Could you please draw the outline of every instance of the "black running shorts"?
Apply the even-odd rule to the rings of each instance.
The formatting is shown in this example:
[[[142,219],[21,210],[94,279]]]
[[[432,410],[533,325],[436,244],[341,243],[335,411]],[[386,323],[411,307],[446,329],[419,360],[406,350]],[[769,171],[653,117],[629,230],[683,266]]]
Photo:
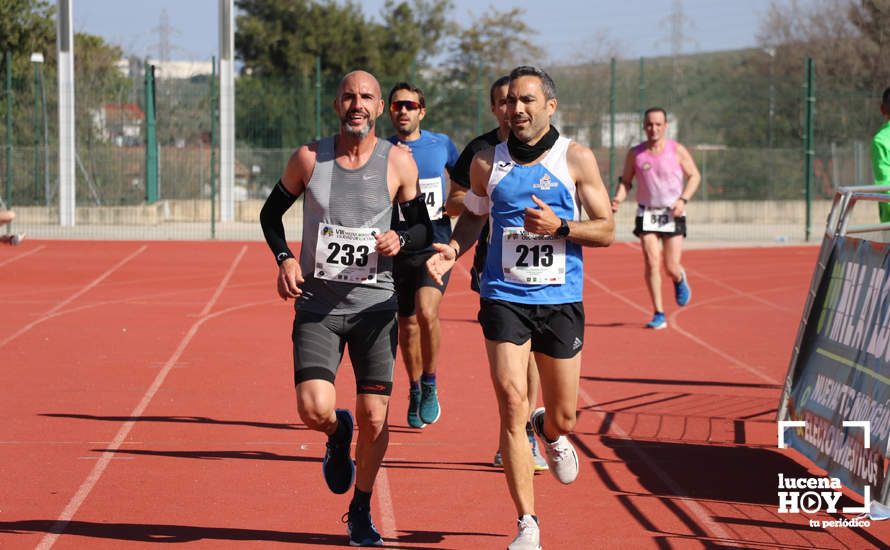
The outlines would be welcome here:
[[[320,379],[333,383],[345,348],[348,344],[349,353],[356,379],[357,393],[390,395],[392,390],[393,370],[397,345],[397,324],[395,312],[390,310],[341,315],[326,315],[297,310],[292,331],[295,386],[307,380]]]
[[[398,303],[398,313],[401,318],[414,315],[416,311],[416,291],[423,287],[432,287],[437,289],[444,295],[450,276],[450,271],[443,276],[443,284],[439,285],[430,276],[426,267],[426,262],[433,252],[425,252],[425,253],[396,256],[393,267],[393,276]]]
[[[486,339],[493,341],[507,341],[521,346],[531,338],[531,350],[559,359],[573,358],[583,347],[585,315],[582,302],[548,305],[537,305],[517,303],[481,298],[478,318]]]

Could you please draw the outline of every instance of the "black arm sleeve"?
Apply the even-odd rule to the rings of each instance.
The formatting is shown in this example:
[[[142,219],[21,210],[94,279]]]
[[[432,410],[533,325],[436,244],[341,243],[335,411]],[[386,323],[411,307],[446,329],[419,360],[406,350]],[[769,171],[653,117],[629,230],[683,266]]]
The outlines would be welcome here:
[[[260,222],[266,241],[279,265],[285,260],[294,256],[286,241],[282,216],[298,198],[290,193],[279,180],[266,200],[260,213]]]
[[[406,222],[401,226],[405,229],[398,231],[402,243],[401,248],[407,251],[417,251],[422,250],[430,246],[433,240],[433,229],[426,206],[422,196],[418,195],[415,199],[399,204],[399,208]]]

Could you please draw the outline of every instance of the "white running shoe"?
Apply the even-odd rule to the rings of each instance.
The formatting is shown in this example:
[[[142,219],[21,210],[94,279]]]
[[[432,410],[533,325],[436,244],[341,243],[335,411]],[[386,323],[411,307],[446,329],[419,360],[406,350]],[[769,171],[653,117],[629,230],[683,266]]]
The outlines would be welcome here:
[[[573,446],[565,436],[560,436],[555,442],[549,442],[545,436],[543,427],[544,421],[545,408],[541,407],[535,410],[531,417],[532,425],[536,434],[540,441],[540,447],[544,452],[544,457],[551,472],[557,480],[564,484],[570,484],[577,478],[579,471],[579,459]]]
[[[508,550],[541,550],[540,539],[540,532],[537,520],[531,514],[525,514],[518,521],[518,535],[508,547]]]
[[[25,233],[18,233],[14,234],[3,235],[0,239],[0,242],[4,242],[12,246],[17,246],[23,241],[25,237]]]

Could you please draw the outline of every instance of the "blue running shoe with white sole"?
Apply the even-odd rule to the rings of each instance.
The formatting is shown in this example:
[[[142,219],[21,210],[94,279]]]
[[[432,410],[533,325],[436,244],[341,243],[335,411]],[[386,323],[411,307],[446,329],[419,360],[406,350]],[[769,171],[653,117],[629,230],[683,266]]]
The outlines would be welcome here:
[[[674,283],[675,289],[675,295],[676,303],[680,306],[684,306],[688,304],[691,298],[692,292],[684,270],[680,281]]]
[[[419,409],[419,414],[421,421],[427,424],[433,424],[438,420],[441,414],[441,409],[438,398],[437,391],[437,387],[435,383],[431,383],[421,382],[421,399]]]
[[[421,392],[420,387],[416,389],[413,387],[409,389],[409,402],[407,414],[407,422],[410,427],[415,428],[423,428],[426,424],[421,418],[420,412],[421,398]]]
[[[383,540],[371,518],[370,509],[362,506],[357,506],[351,505],[348,511],[342,519],[347,525],[348,542],[350,546],[359,547],[370,547],[383,546]]]
[[[656,312],[653,317],[651,321],[646,325],[646,328],[657,330],[663,329],[667,327],[667,323],[666,318],[663,312]]]

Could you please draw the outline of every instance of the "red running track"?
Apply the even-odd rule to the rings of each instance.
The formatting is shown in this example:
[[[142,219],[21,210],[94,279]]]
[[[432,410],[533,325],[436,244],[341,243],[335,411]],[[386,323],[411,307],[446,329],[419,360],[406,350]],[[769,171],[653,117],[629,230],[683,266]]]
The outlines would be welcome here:
[[[175,542],[203,548],[280,547],[322,548],[345,545],[345,527],[340,521],[350,497],[329,494],[320,476],[323,437],[302,427],[295,412],[289,343],[292,308],[274,294],[276,267],[263,243],[27,241],[22,247],[0,249],[4,304],[0,328],[0,548],[131,548]],[[576,443],[583,462],[578,482],[564,487],[546,474],[536,476],[536,492],[545,548],[870,548],[890,545],[890,522],[861,528],[809,527],[809,520],[830,520],[831,515],[777,514],[777,476],[822,475],[795,452],[776,449],[774,415],[816,255],[815,247],[691,250],[684,257],[694,293],[692,303],[681,310],[669,304],[669,329],[655,332],[642,329],[651,314],[643,282],[641,254],[635,245],[620,243],[608,249],[586,251],[586,332]],[[422,431],[406,428],[406,382],[402,364],[397,365],[389,452],[374,492],[373,513],[389,547],[411,549],[505,548],[515,534],[515,515],[500,471],[488,466],[497,445],[497,416],[465,263],[456,270],[441,310],[443,338],[439,375],[443,417]],[[354,402],[353,379],[347,358],[337,382],[341,405]]]

